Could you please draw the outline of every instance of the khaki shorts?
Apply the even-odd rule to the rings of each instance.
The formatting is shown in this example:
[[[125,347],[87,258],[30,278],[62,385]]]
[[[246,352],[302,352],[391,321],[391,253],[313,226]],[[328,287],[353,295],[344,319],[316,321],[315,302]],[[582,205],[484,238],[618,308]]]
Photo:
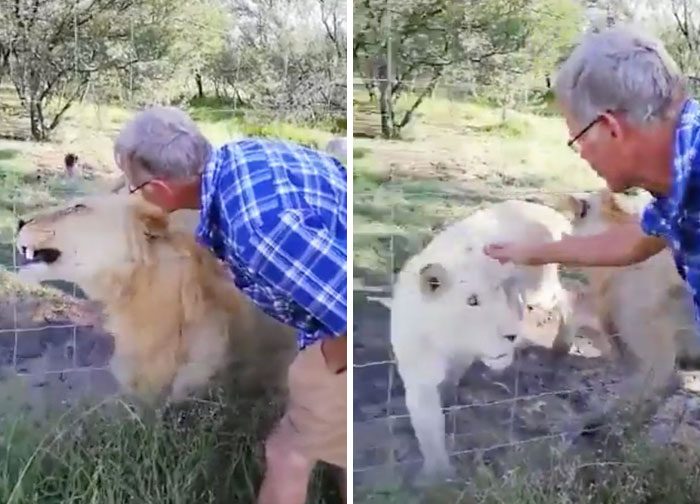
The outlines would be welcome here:
[[[289,368],[288,378],[289,396],[287,409],[273,435],[279,443],[301,453],[315,462],[320,460],[343,468],[347,467],[347,373],[335,374],[327,368],[320,341],[307,347],[299,352]]]

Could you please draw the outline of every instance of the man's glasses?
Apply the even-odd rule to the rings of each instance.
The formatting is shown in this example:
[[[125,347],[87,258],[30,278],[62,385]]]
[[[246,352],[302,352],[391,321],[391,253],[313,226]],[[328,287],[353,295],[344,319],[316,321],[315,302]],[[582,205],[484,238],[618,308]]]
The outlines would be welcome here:
[[[602,118],[602,115],[599,115],[592,121],[575,136],[567,142],[567,146],[571,148],[578,153],[578,149],[575,145],[575,143],[589,130]]]
[[[130,185],[129,186],[129,193],[132,194],[138,191],[147,185],[151,183],[150,179],[149,181],[143,182],[143,183],[139,185],[134,187]]]

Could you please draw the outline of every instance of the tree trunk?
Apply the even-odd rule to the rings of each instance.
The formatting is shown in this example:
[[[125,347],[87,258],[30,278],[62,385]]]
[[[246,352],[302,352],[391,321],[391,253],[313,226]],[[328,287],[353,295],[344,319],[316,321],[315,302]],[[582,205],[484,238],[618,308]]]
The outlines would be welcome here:
[[[44,141],[46,138],[43,122],[43,115],[40,103],[33,97],[30,97],[29,110],[31,134],[35,141]]]
[[[198,98],[202,99],[204,96],[202,77],[201,73],[200,72],[196,72],[195,74],[195,78],[198,92]]]
[[[387,139],[394,138],[395,133],[394,116],[392,103],[391,88],[386,81],[384,81],[379,83],[380,96],[379,100],[381,119],[381,126],[382,136]]]
[[[407,125],[412,120],[413,114],[422,103],[426,97],[430,96],[432,97],[438,84],[440,78],[443,72],[442,67],[435,67],[433,70],[433,74],[428,85],[421,93],[408,111],[404,115],[400,123],[394,125],[393,137],[399,137],[401,129]]]

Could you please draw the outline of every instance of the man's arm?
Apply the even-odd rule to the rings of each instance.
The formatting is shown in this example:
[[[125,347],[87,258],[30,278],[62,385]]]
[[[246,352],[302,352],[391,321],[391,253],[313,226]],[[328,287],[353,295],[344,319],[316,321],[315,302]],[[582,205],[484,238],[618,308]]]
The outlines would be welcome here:
[[[489,256],[502,262],[530,265],[541,265],[551,263],[558,263],[567,266],[626,266],[640,262],[660,252],[666,245],[663,238],[646,235],[636,220],[619,224],[600,234],[584,236],[567,236],[559,241],[537,244],[508,243],[488,245],[484,251]]]
[[[336,338],[323,340],[321,350],[324,356],[327,365],[330,370],[336,374],[339,374],[346,371],[347,367],[347,338],[346,332]]]

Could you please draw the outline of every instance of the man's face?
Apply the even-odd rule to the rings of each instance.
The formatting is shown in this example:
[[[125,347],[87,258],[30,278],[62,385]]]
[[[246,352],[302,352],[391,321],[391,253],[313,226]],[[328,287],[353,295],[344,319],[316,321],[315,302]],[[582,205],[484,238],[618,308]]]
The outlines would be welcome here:
[[[135,163],[124,160],[120,160],[117,164],[126,177],[128,189],[130,193],[140,191],[144,199],[168,212],[173,210],[176,206],[174,201],[175,197],[170,183],[154,177]]]
[[[609,188],[614,192],[619,192],[633,187],[635,183],[634,176],[635,172],[632,158],[634,143],[632,132],[627,125],[612,113],[601,113],[594,121],[583,124],[576,120],[565,107],[560,105],[563,114],[572,139],[578,136],[572,147],[592,168],[597,174],[605,180]]]

